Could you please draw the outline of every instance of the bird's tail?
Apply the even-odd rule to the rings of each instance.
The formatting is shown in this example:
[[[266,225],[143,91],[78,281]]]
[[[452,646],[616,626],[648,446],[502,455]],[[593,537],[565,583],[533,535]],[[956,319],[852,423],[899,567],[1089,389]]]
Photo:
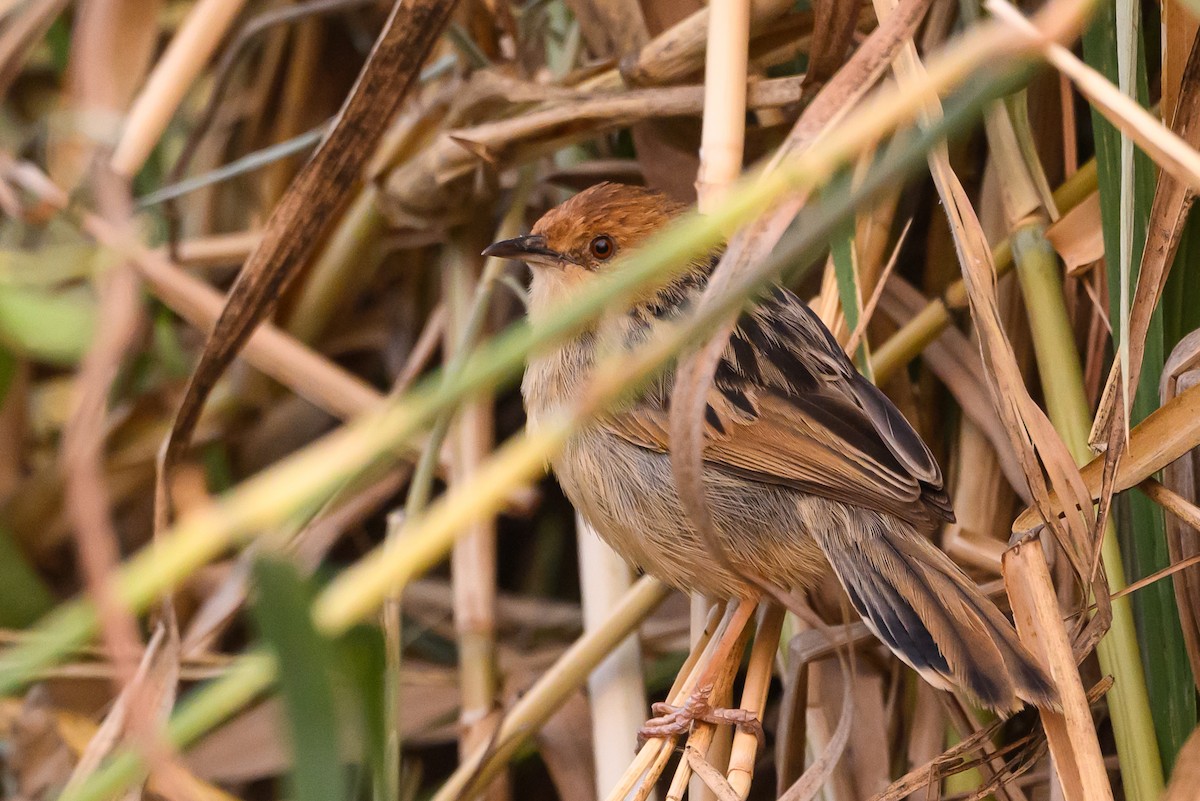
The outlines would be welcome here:
[[[831,530],[813,533],[862,620],[893,652],[937,688],[962,688],[985,706],[1004,715],[1021,709],[1022,700],[1040,707],[1057,708],[1057,694],[1045,671],[1022,645],[1010,623],[946,555],[908,524],[891,517],[855,515],[851,527],[833,526]]]

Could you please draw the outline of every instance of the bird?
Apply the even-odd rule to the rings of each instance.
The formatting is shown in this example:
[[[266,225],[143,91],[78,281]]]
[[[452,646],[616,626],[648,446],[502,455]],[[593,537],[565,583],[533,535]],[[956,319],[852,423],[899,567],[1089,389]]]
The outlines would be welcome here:
[[[828,328],[795,293],[775,284],[741,314],[718,363],[703,415],[703,487],[713,526],[728,561],[716,559],[680,502],[671,467],[670,406],[673,368],[575,433],[550,463],[559,485],[575,508],[617,553],[638,569],[682,590],[720,599],[753,599],[761,592],[747,576],[757,576],[788,590],[809,590],[832,572],[866,626],[885,646],[937,689],[962,689],[982,706],[1006,716],[1029,704],[1055,709],[1057,693],[1046,671],[1020,641],[1010,621],[930,538],[934,529],[955,518],[939,466],[930,450],[889,398],[858,372]],[[608,182],[594,185],[546,212],[525,235],[493,243],[484,255],[525,261],[531,269],[528,315],[533,324],[554,314],[687,208],[654,189]],[[678,324],[694,309],[723,251],[719,248],[688,263],[662,287],[641,293],[562,342],[530,355],[521,386],[529,430],[575,402],[601,358],[639,348],[664,326]]]

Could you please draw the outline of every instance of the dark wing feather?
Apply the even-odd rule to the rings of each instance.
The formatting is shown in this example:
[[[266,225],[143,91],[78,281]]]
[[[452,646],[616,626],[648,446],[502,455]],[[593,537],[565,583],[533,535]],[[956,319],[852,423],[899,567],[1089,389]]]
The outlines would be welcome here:
[[[755,481],[790,486],[811,494],[891,513],[916,523],[953,518],[938,464],[919,436],[886,397],[858,374],[836,341],[804,303],[788,291],[777,287],[765,302],[743,316],[720,363],[707,401],[704,457],[708,466]],[[668,451],[668,410],[662,393],[652,393],[642,401],[603,420],[603,426],[634,444],[661,452]]]

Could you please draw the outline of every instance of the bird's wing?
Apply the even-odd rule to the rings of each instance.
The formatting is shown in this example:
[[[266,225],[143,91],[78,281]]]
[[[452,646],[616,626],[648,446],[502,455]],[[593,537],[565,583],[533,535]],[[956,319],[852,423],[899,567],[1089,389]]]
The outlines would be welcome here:
[[[858,374],[837,343],[806,305],[790,292],[778,288],[763,303],[743,316],[719,365],[706,402],[704,459],[710,467],[760,482],[791,486],[804,492],[886,512],[917,522],[935,518],[953,519],[939,467],[922,440],[886,396]],[[601,422],[608,430],[639,446],[667,453],[669,410],[659,393],[611,415]]]

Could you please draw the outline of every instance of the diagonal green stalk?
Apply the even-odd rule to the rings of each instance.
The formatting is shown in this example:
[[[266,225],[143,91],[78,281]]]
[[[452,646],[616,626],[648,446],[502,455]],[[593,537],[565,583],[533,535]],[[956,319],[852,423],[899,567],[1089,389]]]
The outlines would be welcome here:
[[[1087,441],[1092,422],[1084,388],[1082,370],[1063,296],[1063,288],[1056,254],[1044,235],[1044,225],[1030,222],[1014,232],[1012,241],[1017,273],[1025,300],[1048,414],[1078,465],[1086,464],[1094,457]],[[1163,778],[1160,757],[1129,597],[1113,598],[1111,628],[1096,647],[1102,670],[1116,679],[1107,695],[1125,791],[1130,801],[1156,801],[1162,792]],[[1106,523],[1102,546],[1104,568],[1110,590],[1115,593],[1126,587],[1125,569],[1111,516]]]

